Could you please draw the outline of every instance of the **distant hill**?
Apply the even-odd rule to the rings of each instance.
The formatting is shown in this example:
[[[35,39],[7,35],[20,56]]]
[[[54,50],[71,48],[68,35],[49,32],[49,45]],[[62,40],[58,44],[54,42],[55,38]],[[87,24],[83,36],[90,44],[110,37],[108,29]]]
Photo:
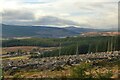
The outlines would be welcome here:
[[[45,26],[24,26],[12,25],[8,25],[2,24],[2,37],[5,38],[21,37],[35,37],[50,38],[48,37],[55,38],[61,37],[74,36],[79,34],[79,33],[64,29],[64,28],[53,27]]]
[[[79,33],[86,32],[97,32],[102,30],[97,29],[85,28],[80,28],[72,26],[68,27],[65,27],[65,29],[75,32]]]
[[[80,28],[72,26],[63,28],[54,27],[46,26],[28,26],[14,25],[10,25],[2,24],[2,37],[5,38],[21,37],[33,37],[48,38],[53,38],[68,37],[80,35],[80,33],[87,32],[94,32],[105,31],[103,30],[96,29],[86,28]]]

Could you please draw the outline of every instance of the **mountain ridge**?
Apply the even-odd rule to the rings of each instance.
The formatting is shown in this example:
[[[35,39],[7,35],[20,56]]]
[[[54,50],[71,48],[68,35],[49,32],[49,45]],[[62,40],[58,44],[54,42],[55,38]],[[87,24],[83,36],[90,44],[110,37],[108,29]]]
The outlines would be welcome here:
[[[2,34],[3,37],[8,37],[6,38],[11,37],[9,38],[14,37],[36,37],[47,38],[51,38],[49,37],[54,38],[62,37],[73,36],[80,34],[78,33],[67,30],[63,28],[54,27],[44,26],[26,26],[14,25],[10,25],[2,24],[2,32],[3,36]]]
[[[84,28],[80,28],[73,26],[65,27],[61,28],[56,26],[31,26],[13,25],[2,24],[2,37],[5,38],[21,37],[32,37],[47,38],[53,38],[68,37],[77,36],[81,34],[81,33],[88,32],[94,32],[105,31],[100,29]]]

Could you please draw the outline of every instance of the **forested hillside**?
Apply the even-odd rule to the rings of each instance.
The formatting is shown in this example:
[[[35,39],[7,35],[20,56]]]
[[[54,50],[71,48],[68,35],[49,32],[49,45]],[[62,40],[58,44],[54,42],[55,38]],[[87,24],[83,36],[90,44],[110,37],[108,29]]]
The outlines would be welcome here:
[[[111,37],[107,36],[109,37],[95,36],[97,37],[70,37],[59,39],[61,38],[54,39],[56,38],[37,38],[25,39],[17,40],[19,39],[3,40],[2,45],[4,47],[22,46],[33,46],[48,47],[61,47],[61,49],[59,49],[57,51],[57,49],[51,52],[45,52],[46,56],[51,56],[58,55],[59,51],[61,50],[61,55],[72,54],[76,54],[76,50],[78,46],[78,53],[82,53],[80,54],[84,53],[97,52],[109,51],[108,50],[110,51],[115,50],[120,50],[119,48],[120,48],[118,44],[119,41],[120,43],[120,37],[114,36],[115,37]]]

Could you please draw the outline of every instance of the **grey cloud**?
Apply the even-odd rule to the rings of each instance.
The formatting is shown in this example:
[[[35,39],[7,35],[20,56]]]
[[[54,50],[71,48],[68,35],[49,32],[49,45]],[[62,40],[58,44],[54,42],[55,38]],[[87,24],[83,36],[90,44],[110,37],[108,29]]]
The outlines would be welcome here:
[[[81,25],[79,23],[69,20],[62,19],[57,17],[49,16],[45,16],[41,18],[37,21],[38,24],[43,25],[57,25],[61,26],[68,25]]]
[[[4,10],[3,14],[2,15],[3,21],[7,21],[11,20],[9,21],[20,20],[30,20],[34,19],[34,14],[31,12],[33,11],[29,11],[25,9],[26,10],[22,9],[24,10]]]
[[[80,26],[80,24],[76,22],[69,20],[62,19],[57,17],[49,16],[45,16],[43,17],[39,18],[41,19],[35,20],[28,20],[24,21],[23,19],[23,21],[19,20],[11,20],[13,21],[9,20],[3,21],[3,23],[7,24],[11,24],[14,25],[12,24],[21,25],[52,25],[59,26],[72,25]]]
[[[35,22],[33,21],[25,21],[13,20],[12,21],[8,20],[10,21],[3,21],[2,20],[3,24],[16,25],[34,25]]]
[[[20,10],[22,9],[17,10],[11,9],[13,10],[4,10],[4,12],[2,14],[2,22],[6,24],[10,24],[25,25],[56,25],[60,26],[69,25],[80,25],[78,23],[70,20],[67,20],[56,17],[50,16],[44,16],[40,18],[37,20],[36,21],[33,13],[33,11],[27,10],[26,9]]]

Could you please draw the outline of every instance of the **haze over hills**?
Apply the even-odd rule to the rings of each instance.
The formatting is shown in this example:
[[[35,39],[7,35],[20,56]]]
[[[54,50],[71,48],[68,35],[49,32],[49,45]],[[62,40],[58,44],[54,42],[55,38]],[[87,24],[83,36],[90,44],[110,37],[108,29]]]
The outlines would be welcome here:
[[[59,28],[55,26],[56,27],[44,26],[26,26],[14,25],[10,25],[2,24],[2,37],[5,38],[21,37],[34,37],[49,38],[56,38],[72,36],[76,36],[80,34],[80,33],[87,32],[97,32],[102,30],[97,29],[83,28],[79,28],[72,26],[63,28]]]

